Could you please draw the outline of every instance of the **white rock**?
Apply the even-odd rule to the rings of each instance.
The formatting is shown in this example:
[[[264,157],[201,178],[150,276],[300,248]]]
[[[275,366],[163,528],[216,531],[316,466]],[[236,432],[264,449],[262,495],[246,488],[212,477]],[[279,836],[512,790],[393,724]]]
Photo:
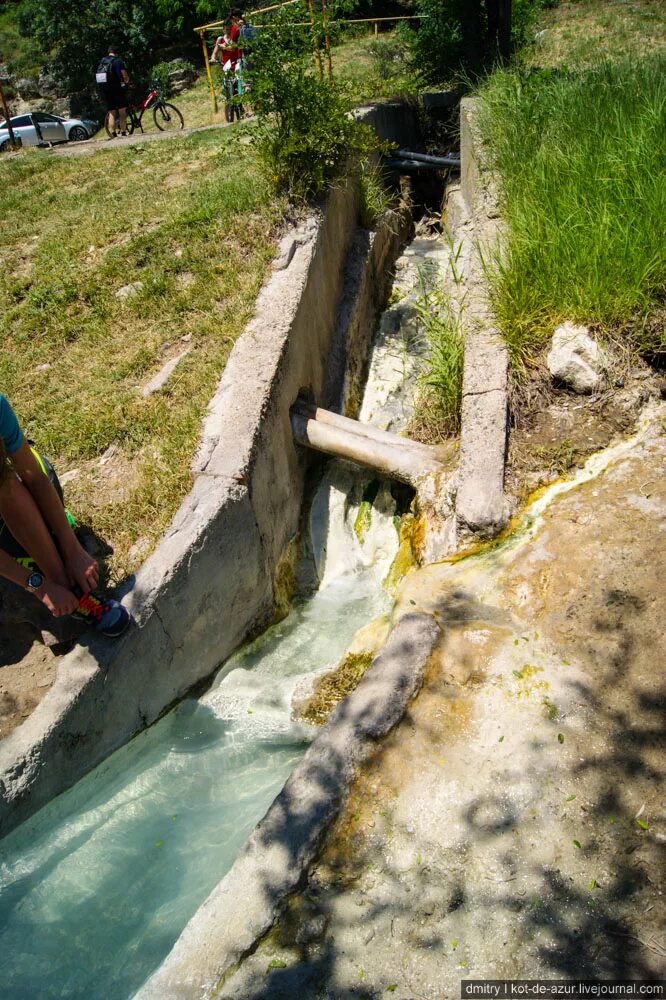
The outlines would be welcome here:
[[[553,378],[564,383],[575,391],[581,393],[590,393],[598,388],[602,380],[603,359],[598,344],[591,338],[587,327],[578,326],[571,322],[565,322],[556,328],[552,339],[551,348],[547,356],[547,366]]]
[[[130,298],[136,295],[144,287],[144,283],[141,281],[135,281],[119,288],[116,292],[115,297],[122,300]]]

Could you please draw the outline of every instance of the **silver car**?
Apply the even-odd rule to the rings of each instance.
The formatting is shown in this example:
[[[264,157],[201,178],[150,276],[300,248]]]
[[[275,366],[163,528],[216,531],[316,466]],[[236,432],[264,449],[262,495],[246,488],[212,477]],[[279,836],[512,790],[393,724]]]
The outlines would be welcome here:
[[[15,137],[21,140],[22,145],[27,146],[86,140],[95,134],[100,126],[92,120],[74,118],[68,119],[42,112],[35,112],[16,116],[10,119]],[[6,150],[9,145],[9,134],[6,121],[2,120],[0,124],[0,152]]]

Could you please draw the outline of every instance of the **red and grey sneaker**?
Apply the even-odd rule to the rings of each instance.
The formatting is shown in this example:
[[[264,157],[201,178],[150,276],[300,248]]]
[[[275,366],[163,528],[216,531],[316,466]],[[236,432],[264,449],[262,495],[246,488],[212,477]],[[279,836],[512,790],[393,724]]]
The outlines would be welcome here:
[[[73,617],[86,621],[93,625],[98,632],[109,637],[116,637],[123,633],[131,619],[129,613],[119,601],[110,598],[102,599],[92,592],[81,595],[77,610],[73,613]]]

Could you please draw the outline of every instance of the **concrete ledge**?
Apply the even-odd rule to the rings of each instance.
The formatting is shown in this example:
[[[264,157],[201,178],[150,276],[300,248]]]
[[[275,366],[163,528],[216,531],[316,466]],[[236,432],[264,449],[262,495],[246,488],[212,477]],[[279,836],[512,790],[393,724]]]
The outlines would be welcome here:
[[[459,478],[456,500],[456,517],[459,527],[486,535],[494,534],[507,524],[508,508],[504,495],[504,474],[508,426],[508,352],[496,326],[489,300],[484,265],[501,247],[502,231],[500,222],[496,181],[489,169],[478,123],[478,101],[466,97],[461,103],[461,188],[451,193],[449,222],[454,242],[461,238],[466,243],[464,288],[460,306],[465,332],[465,344]]]
[[[342,296],[345,259],[358,215],[357,187],[344,183],[332,191],[323,210],[315,212],[293,232],[289,249],[258,296],[255,315],[233,349],[205,421],[202,443],[194,464],[197,480],[161,543],[128,586],[124,599],[138,623],[119,642],[93,637],[59,662],[57,681],[28,720],[0,744],[0,836],[8,832],[158,717],[196,684],[208,677],[250,634],[265,626],[274,614],[275,598],[273,580],[279,560],[298,528],[307,459],[293,442],[288,409],[303,388],[319,400],[335,389],[340,395],[345,370],[339,370],[337,387],[331,385],[328,358],[334,336],[343,343],[345,355],[356,350],[350,340],[360,335],[362,324],[340,325],[337,319]],[[373,283],[399,243],[386,226],[370,242],[376,249],[368,267],[364,256],[358,262],[369,278],[359,284],[350,313],[370,322],[378,303]]]
[[[185,928],[168,957],[136,995],[136,1000],[200,1000],[217,996],[222,980],[272,926],[289,894],[295,890],[315,856],[325,832],[345,802],[358,766],[369,754],[376,743],[394,727],[421,686],[427,662],[442,632],[431,616],[415,613],[404,616],[393,630],[383,651],[377,656],[357,689],[337,708],[250,837],[233,866]]]

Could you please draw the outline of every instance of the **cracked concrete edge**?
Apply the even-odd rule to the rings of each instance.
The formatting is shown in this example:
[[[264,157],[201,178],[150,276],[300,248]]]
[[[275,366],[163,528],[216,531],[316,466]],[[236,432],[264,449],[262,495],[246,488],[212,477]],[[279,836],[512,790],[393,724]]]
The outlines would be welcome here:
[[[462,315],[465,334],[459,474],[459,481],[456,499],[456,519],[462,527],[485,536],[496,534],[508,521],[508,506],[504,493],[504,479],[508,426],[508,350],[496,326],[490,303],[484,261],[501,245],[502,229],[499,216],[496,180],[489,169],[479,126],[478,99],[466,98],[461,101],[461,167],[460,198],[452,197],[451,221],[474,243],[467,278],[467,300]]]
[[[72,784],[157,718],[218,667],[251,633],[267,625],[274,613],[273,572],[298,526],[307,459],[293,444],[288,408],[303,387],[318,397],[330,387],[328,360],[342,288],[344,262],[358,213],[358,187],[345,182],[332,189],[324,205],[295,227],[288,261],[281,261],[259,293],[252,319],[234,346],[204,422],[202,444],[194,463],[195,483],[157,549],[124,588],[123,600],[137,622],[119,641],[90,636],[59,663],[56,682],[30,717],[0,745],[0,837]],[[392,115],[415,119],[413,109],[372,108],[362,116],[384,139],[392,127]],[[363,283],[358,294],[370,294],[369,283]]]
[[[60,661],[55,684],[30,717],[0,745],[0,835],[4,835],[158,717],[219,665],[252,631],[267,624],[273,612],[273,575],[278,559],[298,527],[307,460],[293,444],[288,410],[301,388],[308,387],[318,396],[325,384],[328,352],[340,295],[345,252],[355,223],[358,201],[357,187],[351,183],[332,190],[324,209],[306,221],[307,238],[300,239],[288,267],[273,274],[260,293],[254,317],[233,349],[210,410],[205,432],[206,451],[193,486],[160,544],[125,588],[123,600],[137,622],[119,641],[93,636]]]
[[[338,706],[247,841],[230,870],[191,919],[163,963],[135,995],[135,1000],[213,1000],[227,974],[254,948],[278,918],[289,894],[296,889],[317,855],[326,832],[346,801],[359,765],[401,719],[408,704],[421,688],[427,663],[441,635],[440,627],[430,615],[413,612],[401,618],[356,690]]]

